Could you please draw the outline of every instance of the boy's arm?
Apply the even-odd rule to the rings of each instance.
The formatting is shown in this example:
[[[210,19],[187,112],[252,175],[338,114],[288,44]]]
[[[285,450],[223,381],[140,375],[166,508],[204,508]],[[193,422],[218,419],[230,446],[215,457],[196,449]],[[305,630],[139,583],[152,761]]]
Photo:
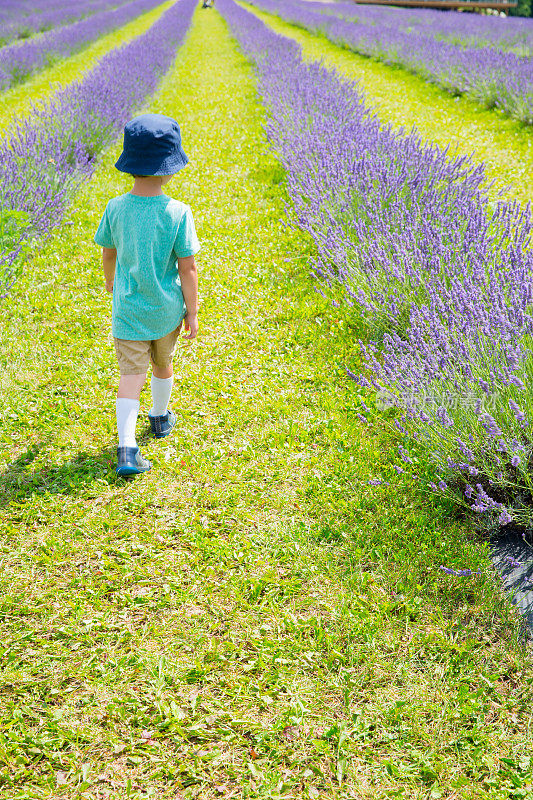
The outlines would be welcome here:
[[[117,252],[116,248],[108,248],[104,247],[102,257],[103,268],[105,280],[106,289],[110,294],[113,290],[113,286],[116,267],[116,262]]]
[[[194,256],[188,256],[186,257],[178,257],[178,269],[182,291],[187,311],[184,323],[185,330],[188,331],[187,339],[193,339],[197,336],[199,327],[198,322],[198,275]]]

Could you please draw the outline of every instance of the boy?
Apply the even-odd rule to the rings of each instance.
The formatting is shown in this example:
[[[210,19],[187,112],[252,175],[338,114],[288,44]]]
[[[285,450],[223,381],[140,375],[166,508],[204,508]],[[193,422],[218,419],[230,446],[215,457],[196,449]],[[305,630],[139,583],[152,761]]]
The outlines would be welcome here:
[[[107,292],[112,292],[112,330],[120,373],[116,407],[118,438],[116,473],[121,476],[132,476],[149,470],[152,464],[141,455],[135,436],[140,394],[146,379],[148,364],[152,363],[150,426],[156,439],[169,435],[177,420],[168,406],[173,384],[172,359],[182,323],[188,334],[185,338],[194,339],[198,332],[198,283],[194,255],[200,250],[190,207],[163,194],[162,187],[189,162],[182,148],[179,125],[174,119],[157,114],[144,114],[134,118],[125,126],[123,151],[115,166],[119,170],[133,175],[134,183],[131,191],[109,201],[94,239],[103,249],[103,267]]]

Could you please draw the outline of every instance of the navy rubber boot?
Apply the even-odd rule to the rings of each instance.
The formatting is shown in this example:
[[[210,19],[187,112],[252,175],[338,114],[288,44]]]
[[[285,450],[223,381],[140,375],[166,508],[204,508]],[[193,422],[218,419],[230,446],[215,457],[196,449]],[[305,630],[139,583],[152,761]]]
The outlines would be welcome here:
[[[128,477],[140,474],[151,469],[151,462],[146,459],[142,456],[138,447],[117,447],[117,463],[116,472],[118,476],[124,477]]]
[[[161,416],[154,416],[148,415],[152,432],[156,438],[163,438],[169,435],[176,424],[176,417],[172,411],[168,409],[166,414]]]

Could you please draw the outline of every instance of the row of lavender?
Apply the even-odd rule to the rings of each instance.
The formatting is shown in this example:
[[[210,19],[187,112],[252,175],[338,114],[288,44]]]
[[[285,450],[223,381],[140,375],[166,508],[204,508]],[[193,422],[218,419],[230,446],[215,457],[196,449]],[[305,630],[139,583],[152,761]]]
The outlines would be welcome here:
[[[18,39],[24,39],[46,30],[60,26],[102,10],[111,8],[120,4],[120,0],[79,0],[74,6],[71,0],[44,0],[44,2],[31,5],[20,4],[0,10],[0,47]]]
[[[4,25],[14,20],[25,16],[34,12],[38,13],[45,10],[53,3],[66,5],[68,0],[4,0],[0,6],[0,25]]]
[[[299,46],[274,33],[232,0],[221,0],[218,4],[246,53],[256,64],[260,91],[268,111],[268,134],[287,170],[290,195],[298,224],[312,235],[319,253],[315,268],[323,292],[337,303],[355,307],[366,321],[373,341],[361,343],[365,376],[351,376],[370,391],[361,416],[365,420],[383,406],[394,406],[391,416],[400,439],[398,473],[409,469],[434,489],[480,514],[487,523],[532,520],[533,489],[531,476],[533,403],[531,398],[533,326],[533,260],[530,210],[504,201],[491,204],[486,189],[484,169],[466,158],[449,159],[447,151],[386,126],[367,108],[356,84],[345,82],[319,64],[302,62]]]
[[[533,20],[529,18],[511,17],[498,17],[452,11],[442,11],[420,8],[406,8],[365,5],[355,5],[351,0],[332,3],[309,2],[308,6],[315,11],[341,17],[367,25],[382,27],[394,27],[406,33],[416,32],[463,47],[490,47],[524,56],[533,56]]]
[[[30,118],[19,124],[0,145],[0,269],[3,276],[3,296],[8,291],[15,278],[17,259],[25,249],[32,249],[36,239],[47,234],[61,218],[69,199],[81,181],[93,172],[97,154],[114,139],[137,106],[155,90],[162,75],[170,66],[189,26],[197,0],[178,0],[154,24],[146,33],[104,56],[81,81],[70,84],[36,110]]]
[[[160,4],[163,0],[122,0],[122,5],[118,0],[114,5],[119,7],[101,11],[71,24],[52,30],[33,38],[4,47],[0,49],[0,90],[4,90],[14,84],[24,81],[28,76],[61,57],[67,56],[104,34],[123,25]]]
[[[496,107],[510,116],[527,124],[533,124],[533,58],[499,52],[492,47],[478,47],[466,48],[434,39],[422,33],[407,33],[395,26],[362,24],[313,10],[305,0],[251,0],[256,6],[313,32],[321,32],[333,42],[386,63],[403,67],[455,94],[464,94],[489,108]]]

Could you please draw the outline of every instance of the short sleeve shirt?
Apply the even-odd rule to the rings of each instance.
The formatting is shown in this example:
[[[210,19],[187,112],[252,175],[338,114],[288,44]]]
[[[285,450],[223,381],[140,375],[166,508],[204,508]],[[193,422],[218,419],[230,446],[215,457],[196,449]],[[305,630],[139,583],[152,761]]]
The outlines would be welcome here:
[[[164,337],[178,326],[186,314],[186,310],[177,268],[177,258],[195,255],[200,248],[190,207],[165,195],[147,197],[127,193],[109,201],[94,238],[99,246],[117,249],[117,260],[113,291],[112,314],[112,333],[115,338],[131,340],[152,340]]]

